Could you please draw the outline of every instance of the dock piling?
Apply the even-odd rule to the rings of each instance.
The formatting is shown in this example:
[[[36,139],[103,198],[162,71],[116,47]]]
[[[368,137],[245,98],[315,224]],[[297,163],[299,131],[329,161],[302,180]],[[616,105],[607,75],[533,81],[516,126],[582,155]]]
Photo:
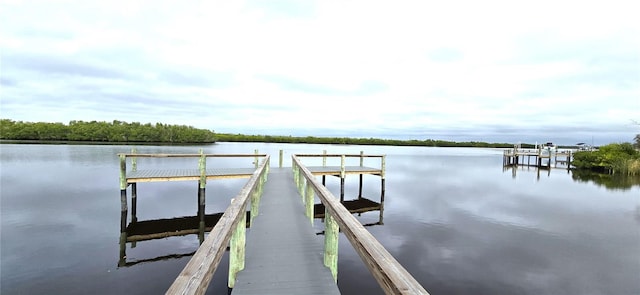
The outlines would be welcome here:
[[[324,258],[324,265],[329,268],[335,281],[337,282],[338,250],[339,232],[339,228],[337,223],[334,218],[326,208],[325,211],[325,228],[324,243],[325,247]]]
[[[321,166],[325,167],[326,165],[326,157],[327,151],[325,150],[323,150],[323,165]],[[322,185],[325,186],[326,186],[326,175],[323,175],[322,178]]]
[[[119,156],[120,160],[120,187],[121,195],[120,193],[121,203],[121,212],[124,216],[123,222],[121,222],[121,230],[123,233],[126,229],[127,217],[126,219],[127,211],[127,195],[126,188],[127,190],[126,167],[126,156],[122,154]]]
[[[386,155],[381,156],[381,185],[380,206],[380,224],[383,224],[383,213],[384,209],[385,191],[385,181],[386,159]]]
[[[137,221],[137,183],[132,183],[131,186],[131,215],[132,223],[136,223]],[[137,157],[133,156],[132,158],[131,156],[132,167],[132,171],[137,171]],[[136,148],[132,148],[131,152],[132,154],[136,154],[137,153],[137,149]]]
[[[340,187],[340,201],[342,202],[344,201],[345,183],[346,172],[345,167],[345,155],[341,155],[341,161],[340,182],[341,180]]]
[[[199,166],[200,176],[198,194],[198,207],[199,225],[200,229],[205,227],[205,218],[206,212],[205,214],[206,194],[206,183],[207,179],[206,174],[206,158],[203,149],[199,150],[200,155],[199,162]],[[201,242],[204,242],[204,237],[202,237]]]
[[[309,183],[307,183],[306,187],[305,198],[305,202],[304,200],[306,215],[309,219],[312,225],[313,225],[314,215],[314,191],[312,185]]]
[[[238,272],[244,269],[245,265],[245,250],[246,238],[245,234],[246,230],[246,217],[241,218],[232,235],[230,243],[229,265],[228,286],[229,288],[233,288],[235,284],[237,275]],[[232,198],[232,202],[234,201]]]
[[[131,196],[132,200],[131,205],[131,213],[132,223],[136,223],[137,221],[137,183],[132,183],[131,186]]]
[[[259,151],[260,150],[256,149],[254,151],[255,156],[254,159],[254,165],[256,169],[257,169],[259,165],[259,161],[258,160],[259,158],[258,153],[259,155]]]
[[[132,171],[137,171],[137,157],[133,156],[131,157],[132,167]],[[131,152],[132,154],[136,154],[137,153],[137,149],[136,148],[132,148]]]
[[[362,199],[363,180],[363,174],[359,174],[359,184],[358,199]],[[364,165],[364,152],[362,151],[360,151],[360,167],[363,167]]]

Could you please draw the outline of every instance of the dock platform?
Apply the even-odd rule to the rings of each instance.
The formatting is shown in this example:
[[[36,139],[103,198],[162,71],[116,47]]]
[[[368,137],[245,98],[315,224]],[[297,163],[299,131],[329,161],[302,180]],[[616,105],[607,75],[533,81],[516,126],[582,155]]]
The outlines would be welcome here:
[[[516,147],[512,149],[503,150],[503,166],[532,166],[550,169],[553,162],[557,168],[557,164],[566,165],[566,169],[570,169],[573,153],[571,150],[557,151],[546,151],[542,149],[523,149]],[[530,162],[533,157],[533,164]],[[524,162],[526,157],[526,163]]]
[[[291,168],[283,168],[283,150],[280,151],[279,168],[270,168],[270,156],[265,154],[236,154],[230,155],[204,154],[202,148],[198,154],[139,154],[134,151],[129,154],[120,154],[121,240],[121,259],[119,265],[133,265],[142,261],[126,261],[126,244],[166,236],[167,232],[154,226],[159,224],[177,234],[195,234],[196,223],[201,245],[196,252],[148,259],[144,261],[154,261],[178,256],[193,255],[165,294],[204,294],[225,252],[229,257],[228,285],[231,294],[341,294],[336,284],[338,277],[338,252],[340,236],[346,238],[365,264],[383,291],[388,294],[429,294],[364,227],[352,214],[378,210],[381,218],[376,224],[381,225],[385,191],[385,155],[345,154],[293,154]],[[150,221],[137,221],[137,182],[186,181],[198,182],[198,216]],[[212,216],[205,214],[205,190],[208,179],[248,178],[247,182],[221,215]],[[198,158],[198,169],[137,170],[137,158]],[[207,158],[253,157],[255,168],[207,168]],[[379,203],[362,196],[363,178],[365,174],[379,176],[381,188]],[[358,195],[356,200],[344,200],[345,179],[347,175],[359,175]],[[326,175],[340,178],[340,196],[334,196],[325,186]],[[300,158],[322,157],[322,166],[305,167]],[[376,158],[380,160],[380,168],[364,167],[364,158]],[[319,235],[313,226],[314,218],[323,218],[324,230]],[[132,223],[127,226],[128,206],[127,188],[131,187],[131,213]],[[340,158],[340,166],[326,166],[326,158]],[[359,158],[360,166],[346,166],[346,158]],[[204,231],[210,229],[210,233],[204,238]],[[127,170],[127,162],[131,163],[131,169]],[[321,204],[313,204],[317,198]]]
[[[232,294],[340,294],[336,284],[329,269],[323,265],[324,244],[321,238],[317,237],[309,220],[305,215],[304,205],[294,183],[291,169],[283,168],[273,168],[269,174],[269,180],[265,185],[261,201],[260,212],[247,236],[245,269],[239,272]]]
[[[201,171],[198,169],[152,169],[150,170],[134,170],[126,172],[126,182],[129,184],[144,182],[184,181],[197,181],[201,179]],[[214,169],[206,169],[204,173],[207,180],[218,179],[245,178],[250,178],[255,170],[254,168],[216,168]],[[336,176],[340,176],[341,170],[341,166],[312,166],[308,169],[315,175],[319,175],[323,176],[327,175]],[[353,174],[359,175],[366,174],[379,175],[382,169],[362,166],[344,166],[346,175]]]

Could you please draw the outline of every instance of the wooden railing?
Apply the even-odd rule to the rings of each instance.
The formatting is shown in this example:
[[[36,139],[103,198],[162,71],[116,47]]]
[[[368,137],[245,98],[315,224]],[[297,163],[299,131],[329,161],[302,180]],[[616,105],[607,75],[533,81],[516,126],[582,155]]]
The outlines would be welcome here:
[[[199,158],[199,165],[198,167],[203,177],[206,170],[206,158],[229,158],[254,157],[254,164],[257,169],[260,157],[265,157],[267,154],[259,154],[257,149],[254,154],[204,154],[202,149],[200,149],[200,153],[196,154],[163,154],[159,153],[151,154],[138,154],[135,148],[129,153],[119,153],[118,155],[120,159],[120,179],[121,189],[126,188],[126,168],[127,158],[130,158],[132,166],[132,171],[137,171],[137,158]]]
[[[302,155],[293,155],[292,159],[294,178],[304,200],[307,215],[313,223],[314,193],[318,196],[325,207],[325,242],[324,263],[331,271],[335,281],[337,281],[338,240],[340,231],[342,231],[386,294],[429,294],[413,277],[364,227],[331,193],[328,189],[317,181],[311,171],[304,166],[299,159]],[[364,155],[322,155],[304,155],[308,156],[339,156],[343,159],[348,156],[364,157]]]
[[[527,155],[541,155],[543,150],[544,149],[507,149],[503,150],[503,155],[508,156],[512,156],[517,154],[520,155],[522,154]],[[559,156],[565,156],[574,154],[573,150],[557,150],[552,153]]]
[[[294,155],[300,158],[303,157],[322,157],[322,167],[327,166],[327,158],[340,158],[340,172],[339,176],[341,181],[340,186],[340,201],[344,201],[345,178],[347,173],[346,166],[346,158],[359,158],[359,167],[364,167],[364,158],[380,158],[380,167],[375,175],[379,175],[381,178],[381,203],[384,203],[385,180],[386,160],[386,155],[365,155],[363,151],[360,151],[360,154],[327,154],[325,149],[322,154],[300,154]],[[352,173],[359,174],[359,190],[358,197],[362,196],[363,173],[356,171]],[[322,177],[322,184],[325,185],[325,174]]]
[[[228,285],[231,289],[234,285],[237,273],[244,268],[245,250],[245,229],[246,225],[245,210],[251,198],[251,221],[258,213],[259,200],[263,190],[263,185],[266,180],[269,169],[270,156],[266,156],[247,183],[236,197],[232,199],[231,203],[215,226],[165,294],[204,294],[213,276],[228,245],[230,249],[229,260],[229,272]]]

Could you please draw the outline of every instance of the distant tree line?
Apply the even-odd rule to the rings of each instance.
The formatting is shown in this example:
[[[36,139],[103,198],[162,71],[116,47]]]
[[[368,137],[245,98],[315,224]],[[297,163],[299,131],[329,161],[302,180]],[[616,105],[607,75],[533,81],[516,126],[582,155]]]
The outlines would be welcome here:
[[[153,124],[149,123],[143,124],[137,122],[129,123],[116,120],[112,122],[94,121],[89,122],[81,121],[70,121],[69,124],[57,123],[33,122],[14,121],[9,119],[0,119],[0,139],[11,140],[70,141],[111,142],[147,142],[170,143],[210,143],[215,142],[215,135],[213,131],[182,125],[171,125],[159,123]]]
[[[70,121],[69,124],[57,123],[15,121],[8,119],[0,119],[0,139],[9,140],[73,141],[108,142],[189,143],[212,143],[217,141],[228,142],[300,143],[317,144],[383,145],[392,146],[461,147],[498,148],[513,148],[513,143],[491,143],[475,141],[456,142],[452,141],[427,139],[421,140],[414,139],[407,140],[371,138],[323,137],[307,136],[303,137],[272,135],[254,135],[219,133],[204,129],[199,129],[189,126],[157,123],[153,124],[149,123],[143,124],[136,122],[131,123],[115,120],[111,122],[97,121]],[[535,148],[534,144],[521,143],[521,148]]]
[[[469,141],[465,142],[458,142],[428,139],[424,140],[406,140],[367,138],[331,137],[318,137],[310,136],[302,137],[286,136],[264,135],[249,135],[239,134],[217,133],[216,137],[218,141],[227,142],[255,142],[278,143],[296,143],[319,144],[340,144],[363,145],[377,145],[400,146],[420,146],[443,147],[474,147],[497,148],[512,148],[514,144],[504,143],[493,143]],[[535,145],[527,144],[522,144],[522,148],[533,148]]]

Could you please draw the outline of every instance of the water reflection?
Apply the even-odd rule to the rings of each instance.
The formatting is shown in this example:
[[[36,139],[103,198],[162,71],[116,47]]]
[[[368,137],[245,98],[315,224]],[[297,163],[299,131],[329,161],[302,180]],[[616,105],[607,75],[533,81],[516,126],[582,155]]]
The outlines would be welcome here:
[[[378,222],[363,225],[367,226],[374,225],[383,225],[384,204],[376,202],[366,198],[362,197],[357,199],[352,200],[348,200],[341,202],[348,211],[353,214],[357,213],[359,217],[363,213],[367,212],[378,211],[379,213],[379,218]],[[317,204],[314,204],[314,218],[319,219],[324,219],[325,215],[325,206],[321,203]]]
[[[279,148],[287,154],[323,151],[356,153],[363,149],[368,152],[387,154],[387,197],[384,206],[384,225],[367,228],[404,267],[433,294],[640,294],[640,262],[638,254],[640,247],[640,186],[633,184],[630,189],[607,189],[592,180],[577,180],[573,174],[559,169],[540,170],[540,180],[536,181],[538,171],[519,167],[513,180],[511,170],[495,169],[501,165],[502,151],[490,149],[429,148],[417,147],[378,147],[241,143],[220,143],[206,147],[205,153],[235,153],[252,152],[256,148],[277,157]],[[168,260],[115,269],[118,259],[120,228],[116,229],[121,208],[116,195],[118,186],[116,153],[130,151],[128,146],[2,145],[0,154],[1,202],[1,260],[2,278],[0,294],[91,294],[96,292],[114,294],[163,294],[190,258],[175,259],[171,255],[188,254],[198,248],[197,234],[143,241],[125,242],[127,263],[146,258],[167,256]],[[197,206],[176,196],[194,188],[190,182],[151,184],[140,199],[138,220],[197,215]],[[340,237],[338,283],[342,294],[381,294],[379,286],[348,241]],[[209,213],[222,211],[245,182],[228,180],[215,188],[217,198],[207,197]],[[227,291],[227,267],[222,267],[215,273],[208,293],[224,295]],[[197,147],[146,147],[148,153],[192,153]],[[363,194],[376,202],[379,191],[378,178],[370,177],[375,180],[365,185]],[[359,182],[347,175],[346,191],[356,197]],[[378,222],[378,212],[372,211],[357,217],[362,223]],[[340,188],[338,181],[328,181],[327,185],[337,197]],[[177,168],[192,163],[170,163]],[[313,228],[323,230],[317,219]],[[285,157],[285,166],[290,164],[289,157]]]
[[[604,187],[609,190],[623,190],[623,191],[631,189],[634,186],[640,186],[640,176],[635,176],[616,174],[610,174],[598,173],[590,171],[585,171],[575,170],[572,174],[572,179],[577,182],[591,182],[599,186]]]
[[[565,167],[551,167],[543,166],[539,167],[531,165],[511,165],[507,166],[503,166],[502,172],[510,171],[512,174],[512,178],[516,178],[518,171],[525,171],[529,172],[534,171],[536,172],[536,180],[540,180],[542,175],[549,177],[552,170],[558,171],[558,173],[570,174],[571,170],[570,170]]]
[[[127,267],[142,263],[181,258],[187,256],[191,256],[196,252],[182,253],[173,253],[152,258],[145,259],[127,260],[127,244],[130,244],[131,249],[136,248],[138,242],[163,239],[170,237],[183,236],[197,234],[200,245],[204,241],[205,233],[211,231],[220,219],[224,212],[211,214],[179,217],[168,219],[162,219],[138,221],[134,217],[132,222],[127,225],[120,235],[120,251],[118,267]],[[250,213],[248,210],[246,216],[247,224],[247,228],[250,227]],[[126,211],[121,216],[121,223],[126,223]]]
[[[514,179],[516,178],[519,172],[525,172],[529,175],[533,170],[536,174],[536,180],[540,180],[542,175],[550,176],[552,170],[554,170],[564,174],[569,174],[574,181],[586,183],[592,182],[598,186],[604,187],[609,190],[628,190],[635,186],[640,186],[640,176],[636,176],[616,174],[608,174],[582,170],[568,170],[565,168],[551,168],[522,165],[513,165],[511,166],[503,166],[503,172],[510,171]]]
[[[383,217],[384,213],[384,202],[380,203],[371,200],[363,197],[356,199],[343,201],[341,202],[350,213],[355,214],[362,215],[362,213],[379,211],[379,218],[377,222],[364,223],[363,226],[367,227],[379,225],[384,225],[384,221]],[[324,221],[325,213],[325,206],[321,203],[317,204],[314,204],[314,218]],[[318,235],[323,235],[325,231],[321,231],[316,233]]]

